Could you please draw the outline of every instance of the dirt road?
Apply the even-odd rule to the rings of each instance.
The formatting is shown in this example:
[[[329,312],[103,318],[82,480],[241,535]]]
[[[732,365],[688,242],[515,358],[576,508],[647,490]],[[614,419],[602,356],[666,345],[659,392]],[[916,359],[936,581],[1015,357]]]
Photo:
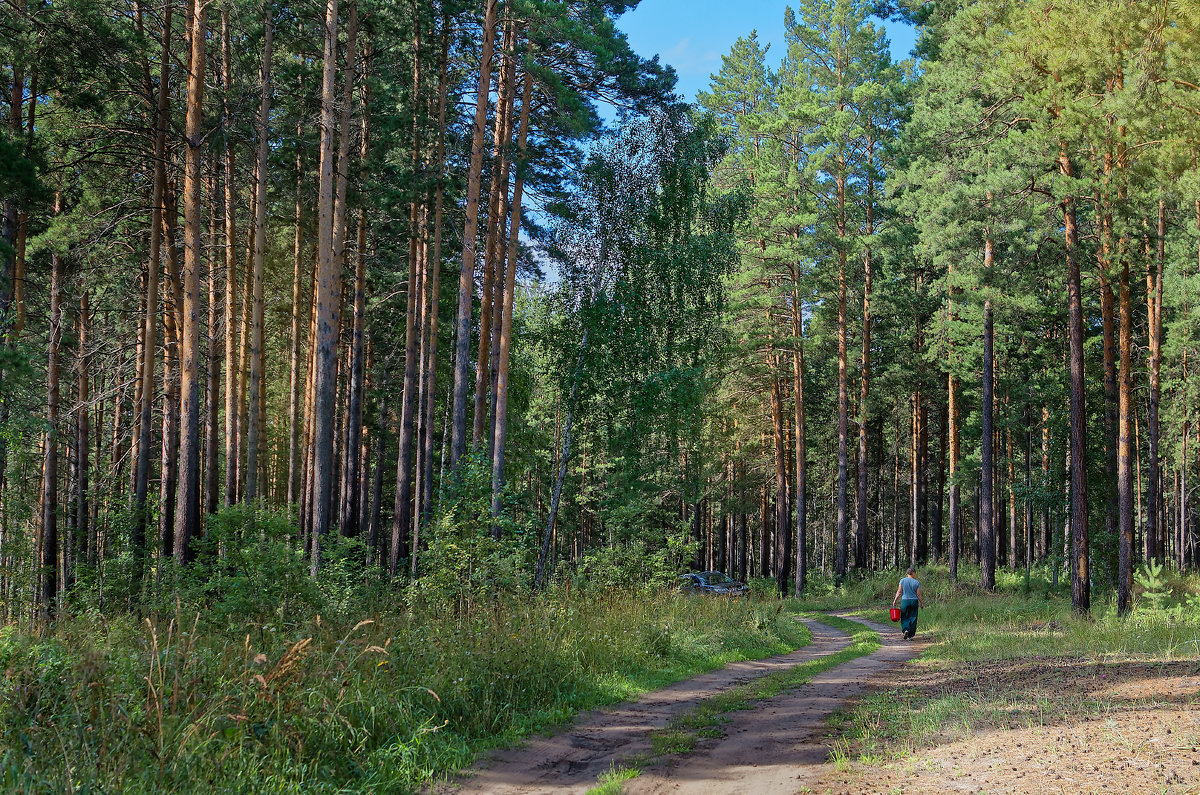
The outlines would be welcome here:
[[[754,709],[731,713],[723,737],[701,741],[692,753],[667,759],[625,785],[628,793],[794,793],[804,784],[805,767],[824,762],[826,753],[819,731],[829,714],[883,673],[916,655],[923,644],[901,642],[894,627],[863,621],[881,632],[885,644],[877,651],[824,672],[800,688],[758,703]],[[724,690],[752,679],[840,651],[851,642],[845,634],[817,622],[806,621],[813,635],[812,644],[789,654],[761,660],[738,663],[646,695],[641,700],[582,715],[571,728],[550,738],[536,737],[520,748],[500,752],[476,768],[473,776],[433,787],[431,792],[461,795],[537,795],[541,793],[586,793],[609,768],[651,750],[649,733]]]
[[[818,675],[798,689],[759,703],[753,710],[730,713],[730,722],[724,725],[724,737],[700,745],[693,753],[671,759],[667,764],[649,769],[625,785],[627,795],[719,795],[792,795],[821,775],[817,767],[826,761],[828,751],[822,729],[828,716],[873,682],[881,682],[887,672],[915,656],[925,646],[921,641],[907,642],[900,639],[894,627],[863,621],[881,634],[883,645],[875,653],[849,661]]]

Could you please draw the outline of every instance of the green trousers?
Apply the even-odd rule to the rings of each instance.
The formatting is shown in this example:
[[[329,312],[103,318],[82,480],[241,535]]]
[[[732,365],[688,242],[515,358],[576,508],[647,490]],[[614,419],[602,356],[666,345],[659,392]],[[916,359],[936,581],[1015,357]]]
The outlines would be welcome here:
[[[900,601],[901,617],[901,625],[902,631],[911,637],[915,635],[918,617],[919,601],[916,599],[903,599]]]

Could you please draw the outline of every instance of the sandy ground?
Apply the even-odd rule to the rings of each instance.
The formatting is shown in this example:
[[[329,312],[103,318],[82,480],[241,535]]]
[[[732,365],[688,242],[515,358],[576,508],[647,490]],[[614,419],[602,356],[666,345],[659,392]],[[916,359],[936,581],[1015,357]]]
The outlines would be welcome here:
[[[572,727],[552,737],[535,737],[522,747],[500,752],[478,766],[470,777],[434,786],[431,792],[479,795],[534,795],[538,793],[586,793],[614,765],[651,750],[650,732],[665,727],[670,719],[687,712],[701,702],[729,688],[841,650],[849,644],[848,636],[817,622],[806,622],[814,636],[811,644],[792,653],[762,660],[738,663],[646,695],[637,701],[582,715]],[[860,686],[858,682],[877,667],[892,665],[918,651],[891,643],[868,658],[861,658],[815,678],[827,681],[804,686],[790,695],[763,702],[758,709],[736,713],[726,739],[742,749],[734,753],[749,767],[760,756],[782,752],[783,737],[765,734],[758,740],[756,726],[766,730],[766,724],[803,719],[807,726],[818,727],[831,710]],[[705,762],[721,741],[709,739],[684,758],[688,767],[707,763],[704,775],[714,777],[714,788],[689,792],[770,792],[760,788],[730,790],[729,779],[719,769],[728,764],[727,757]],[[642,787],[672,780],[677,766],[659,768],[625,785],[630,792],[654,791]],[[793,754],[788,759],[824,759],[824,752],[803,740],[795,726],[791,728]],[[782,781],[785,763],[765,765],[763,772],[774,770]],[[744,775],[740,765],[734,776]]]
[[[966,664],[936,671],[914,672],[910,684],[919,698],[956,694],[985,703],[1004,693],[1011,706],[1011,718],[994,720],[970,733],[949,728],[909,756],[882,764],[855,764],[843,772],[826,763],[809,784],[811,792],[838,795],[930,795],[948,793],[1067,795],[1099,793],[1129,795],[1200,795],[1200,662],[1194,660],[1097,662],[1071,659],[1045,659]]]

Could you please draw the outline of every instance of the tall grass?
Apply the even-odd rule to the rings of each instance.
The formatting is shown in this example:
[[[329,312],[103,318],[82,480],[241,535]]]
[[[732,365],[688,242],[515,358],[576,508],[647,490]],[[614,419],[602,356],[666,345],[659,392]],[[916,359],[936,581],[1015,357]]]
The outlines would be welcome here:
[[[562,590],[536,598],[520,597],[463,614],[430,606],[374,615],[356,621],[315,618],[286,628],[259,623],[233,631],[211,627],[182,611],[161,620],[78,618],[64,620],[50,637],[40,638],[0,628],[0,791],[30,793],[99,792],[210,792],[237,793],[408,792],[424,781],[470,763],[477,752],[563,721],[580,710],[610,703],[733,660],[785,652],[807,642],[807,631],[775,603],[686,598],[668,593],[569,593]]]

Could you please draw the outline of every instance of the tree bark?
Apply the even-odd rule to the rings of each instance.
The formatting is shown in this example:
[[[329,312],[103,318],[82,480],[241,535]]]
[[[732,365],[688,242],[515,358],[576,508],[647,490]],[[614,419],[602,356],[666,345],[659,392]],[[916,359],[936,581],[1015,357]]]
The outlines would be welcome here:
[[[218,279],[215,253],[217,236],[217,198],[215,168],[211,159],[207,165],[208,196],[209,213],[207,254],[208,278],[207,332],[207,369],[205,403],[204,512],[208,515],[217,513],[219,502],[218,488],[219,472],[219,397],[221,376],[219,300]]]
[[[239,393],[239,381],[242,375],[237,358],[237,289],[236,204],[234,148],[230,135],[231,122],[228,100],[232,79],[228,5],[222,7],[222,80],[224,91],[222,97],[222,132],[224,152],[225,246],[225,272],[224,320],[225,366],[226,373],[224,402],[225,412],[225,459],[226,463],[224,505],[229,507],[237,502],[237,489],[240,449],[238,438],[238,418],[237,397]]]
[[[312,533],[311,571],[314,576],[319,571],[321,542],[328,532],[331,521],[331,497],[336,475],[333,464],[333,428],[335,421],[335,399],[341,293],[335,198],[335,140],[339,140],[339,125],[335,124],[335,86],[337,50],[338,0],[327,0],[325,25],[326,33],[322,79],[320,170],[318,197],[318,270],[316,282],[316,351],[312,424],[313,428]],[[356,8],[352,5],[346,45],[346,84],[352,87],[357,19]],[[339,149],[348,149],[347,135],[343,132]]]
[[[791,310],[792,333],[795,345],[792,356],[795,423],[795,474],[796,480],[794,501],[796,514],[796,578],[794,596],[799,599],[803,594],[807,583],[807,471],[805,426],[804,351],[802,310],[799,285],[795,285]],[[744,527],[744,513],[742,517]]]
[[[1163,276],[1165,264],[1166,206],[1164,200],[1159,198],[1158,211],[1155,259],[1147,271],[1147,300],[1149,333],[1148,368],[1149,374],[1148,415],[1149,459],[1149,483],[1147,505],[1147,525],[1146,536],[1152,549],[1147,557],[1161,560],[1165,559],[1165,528],[1160,526],[1159,511],[1163,496],[1163,481],[1160,454],[1160,382],[1163,292]]]
[[[837,230],[839,243],[838,298],[838,371],[837,478],[837,512],[835,564],[834,577],[839,585],[845,577],[847,560],[848,437],[847,288],[846,278],[847,256],[846,247],[845,180],[844,174],[840,170],[835,179],[838,211]]]
[[[497,358],[498,332],[502,323],[506,250],[504,230],[508,212],[509,148],[512,137],[512,117],[515,101],[514,47],[515,31],[507,12],[501,60],[497,109],[493,125],[493,172],[485,237],[484,274],[481,297],[480,326],[475,388],[475,405],[472,440],[477,445],[488,427],[489,392],[494,397],[492,386],[497,373],[493,362]]]
[[[298,144],[296,156],[295,222],[294,239],[291,326],[291,340],[289,354],[288,460],[287,504],[292,507],[300,498],[300,449],[302,400],[300,392],[301,388],[302,349],[300,340],[305,293],[302,279],[303,229],[301,182],[304,176],[301,149]],[[297,125],[297,139],[303,130]]]
[[[167,184],[164,203],[164,241],[166,250],[163,291],[163,326],[164,336],[163,389],[160,482],[159,553],[162,558],[173,557],[175,542],[177,494],[178,490],[180,381],[179,360],[182,295],[178,257],[177,234],[178,211],[174,180]]]
[[[419,300],[422,295],[422,261],[419,241],[421,236],[419,200],[415,192],[410,207],[409,252],[407,287],[405,310],[405,363],[399,431],[399,452],[397,460],[396,490],[388,573],[393,577],[397,574],[400,557],[407,553],[410,570],[415,577],[416,567],[416,549],[412,538],[415,438],[415,414],[418,385],[419,345],[418,319],[421,313]],[[415,92],[420,90],[421,78],[420,60],[421,54],[420,24],[414,27],[413,56],[413,83]],[[419,127],[414,116],[411,141],[411,162],[414,173],[418,171],[422,141]]]
[[[1132,415],[1134,411],[1132,388],[1132,326],[1130,284],[1130,271],[1128,257],[1123,255],[1119,267],[1119,335],[1117,473],[1117,487],[1119,508],[1118,563],[1118,615],[1126,615],[1132,607],[1132,546],[1134,521],[1133,502],[1133,438]]]
[[[134,521],[131,536],[131,547],[136,579],[140,579],[146,550],[147,503],[150,472],[151,433],[154,386],[158,293],[163,224],[163,206],[166,183],[166,132],[169,109],[169,83],[172,3],[164,3],[160,56],[160,70],[155,119],[154,156],[154,174],[150,237],[150,248],[147,274],[142,356],[140,367],[141,389],[137,408],[139,432],[135,482]]]
[[[346,424],[346,451],[339,527],[344,536],[351,537],[359,534],[359,505],[361,498],[361,456],[356,454],[362,443],[365,340],[367,218],[365,208],[360,208],[358,215],[355,260],[350,372]],[[360,176],[365,178],[365,167],[370,145],[368,126],[368,100],[364,94],[360,132]]]
[[[174,555],[177,563],[188,563],[193,556],[193,540],[200,532],[200,463],[199,392],[199,314],[202,303],[199,280],[202,246],[201,213],[201,162],[203,147],[203,95],[205,74],[206,4],[203,0],[193,0],[190,65],[187,84],[187,110],[185,127],[184,206],[185,243],[182,281],[183,311],[181,359],[180,450],[180,487],[177,494],[177,514]]]
[[[1070,436],[1071,502],[1070,517],[1072,568],[1072,607],[1077,614],[1087,614],[1090,610],[1090,582],[1088,536],[1086,464],[1086,430],[1084,326],[1078,245],[1078,228],[1074,197],[1068,193],[1063,199],[1065,251],[1067,262],[1069,362],[1070,376]],[[1072,177],[1072,165],[1063,143],[1059,155],[1059,171],[1066,177]]]
[[[88,351],[89,342],[90,312],[88,291],[84,289],[81,294],[77,321],[78,333],[77,368],[79,406],[76,417],[76,431],[75,450],[77,471],[75,480],[76,488],[75,500],[76,518],[75,522],[76,542],[86,552],[86,540],[90,535],[89,485],[90,471],[89,441],[90,435],[90,355]]]
[[[435,162],[438,172],[434,196],[434,223],[432,252],[429,259],[428,302],[424,312],[425,324],[423,331],[425,354],[422,403],[422,462],[424,469],[421,475],[422,491],[420,498],[420,527],[429,527],[433,502],[433,474],[439,321],[440,307],[440,274],[442,262],[443,211],[446,163],[445,144],[445,126],[449,73],[449,46],[452,20],[448,14],[443,14],[441,37]]]
[[[473,292],[480,183],[484,150],[484,144],[498,0],[485,0],[485,9],[477,97],[473,126],[462,245],[463,251],[458,296],[458,307],[456,329],[455,371],[451,428],[450,469],[454,471],[466,449],[467,391],[469,384],[469,352],[471,312]]]
[[[264,362],[264,266],[267,231],[267,201],[269,126],[270,121],[273,23],[271,3],[267,1],[264,14],[264,40],[260,75],[261,91],[257,128],[256,183],[254,230],[254,250],[252,272],[252,299],[250,354],[248,388],[254,407],[248,413],[245,498],[249,503],[258,500],[259,445],[263,419],[261,402],[259,396],[262,385]]]
[[[993,444],[994,440],[994,332],[991,300],[989,295],[984,302],[982,404],[981,409],[981,483],[979,533],[981,572],[981,587],[987,591],[995,590],[996,546],[993,492],[994,464]],[[986,274],[990,274],[994,261],[994,246],[989,229],[985,243],[984,268]]]
[[[44,457],[41,495],[40,584],[38,607],[40,621],[44,624],[54,619],[57,613],[58,581],[58,444],[57,433],[60,392],[60,355],[62,332],[62,294],[65,265],[63,255],[56,250],[50,256],[51,272],[47,372],[47,398],[46,433],[43,444]],[[62,211],[61,193],[55,193],[55,215]]]
[[[515,282],[522,215],[522,199],[526,162],[526,148],[530,122],[533,81],[532,72],[525,70],[517,148],[517,159],[511,209],[512,218],[507,243],[507,255],[499,261],[502,265],[507,260],[503,297],[499,351],[492,448],[492,498],[493,536],[497,536],[500,528],[497,523],[503,509],[504,461],[507,432],[508,391],[513,317],[515,300]]]

